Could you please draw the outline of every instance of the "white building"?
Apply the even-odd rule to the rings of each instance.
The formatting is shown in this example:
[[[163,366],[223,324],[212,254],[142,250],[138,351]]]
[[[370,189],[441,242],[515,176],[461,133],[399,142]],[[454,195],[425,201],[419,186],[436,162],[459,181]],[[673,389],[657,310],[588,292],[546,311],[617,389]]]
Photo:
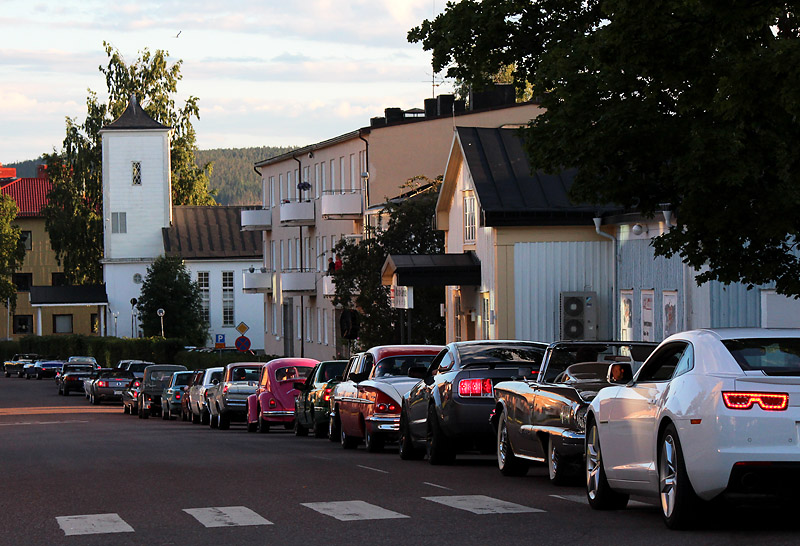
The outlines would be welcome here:
[[[239,219],[243,207],[197,207],[171,206],[170,128],[151,119],[133,98],[120,118],[101,129],[103,161],[104,279],[108,296],[107,332],[120,337],[136,337],[141,335],[132,299],[138,298],[147,269],[156,257],[166,254],[183,257],[192,277],[200,286],[212,344],[222,335],[227,346],[232,346],[241,332],[235,328],[243,323],[250,329],[247,333],[254,349],[263,349],[264,325],[263,299],[243,292],[243,273],[251,267],[261,268],[263,256],[260,238],[241,230]]]

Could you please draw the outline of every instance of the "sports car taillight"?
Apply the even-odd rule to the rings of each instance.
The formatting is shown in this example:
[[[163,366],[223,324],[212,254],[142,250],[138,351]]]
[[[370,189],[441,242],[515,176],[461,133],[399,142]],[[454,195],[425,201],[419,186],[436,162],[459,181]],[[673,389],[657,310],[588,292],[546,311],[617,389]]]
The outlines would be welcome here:
[[[138,381],[134,381],[132,385],[133,388],[139,388],[141,386],[141,382],[137,380]]]
[[[757,404],[762,410],[769,411],[782,411],[787,409],[789,400],[789,393],[745,392],[722,392],[724,403],[727,408],[731,409],[748,410]]]
[[[493,394],[493,387],[491,379],[487,378],[485,379],[464,379],[459,382],[459,395],[463,397],[491,397]]]
[[[180,400],[181,399],[181,395],[180,393],[176,393],[175,396],[176,400]]]
[[[332,389],[333,388],[328,387],[324,389],[324,393],[323,397],[324,401],[329,401],[331,397]]]
[[[98,387],[107,387],[108,385],[109,384],[105,381],[98,381],[97,384]]]

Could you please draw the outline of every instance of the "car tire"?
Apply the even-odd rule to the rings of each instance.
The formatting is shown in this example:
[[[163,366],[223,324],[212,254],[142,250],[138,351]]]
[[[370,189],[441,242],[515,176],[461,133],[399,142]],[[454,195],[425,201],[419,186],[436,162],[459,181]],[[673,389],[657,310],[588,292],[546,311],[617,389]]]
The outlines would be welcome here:
[[[26,380],[30,380],[30,375],[27,373],[25,373],[25,378]]]
[[[258,422],[256,421],[254,422],[248,422],[247,425],[247,432],[249,433],[253,433],[257,431],[258,426]]]
[[[663,432],[659,442],[658,459],[659,492],[662,517],[667,527],[671,529],[685,529],[694,525],[702,511],[699,500],[692,487],[686,469],[681,446],[675,426],[670,423]]]
[[[508,436],[508,430],[507,423],[508,419],[506,410],[504,408],[497,426],[497,437],[496,452],[498,467],[503,476],[524,476],[528,471],[529,465],[524,461],[515,455]]]
[[[64,396],[68,396],[69,395],[69,391],[65,386],[63,389],[63,394]]]
[[[37,373],[36,378],[37,380],[41,380],[42,379],[42,375],[41,373]]]
[[[229,414],[225,413],[220,413],[217,418],[218,424],[218,428],[221,430],[228,430],[230,427],[230,418]]]
[[[561,455],[556,447],[553,435],[548,435],[547,450],[548,474],[551,483],[555,485],[565,485],[569,483],[571,479],[571,469],[570,462]]]
[[[427,427],[427,452],[429,463],[433,465],[448,465],[453,463],[456,457],[455,450],[450,442],[446,437],[440,426],[434,405],[430,405],[428,410]]]
[[[327,438],[328,427],[326,423],[315,423],[314,428],[314,438]]]
[[[163,420],[170,420],[171,418],[171,411],[168,404],[162,406],[161,412],[162,414],[161,416]]]
[[[219,425],[218,416],[217,416],[212,413],[211,413],[209,417],[209,427],[212,429],[218,429]]]
[[[586,484],[587,496],[590,506],[597,510],[617,510],[626,508],[629,499],[629,495],[614,491],[608,483],[603,466],[598,426],[595,422],[591,422],[586,435]]]
[[[6,371],[4,372],[5,376],[5,377],[9,378],[10,376],[10,372]]]
[[[300,424],[297,418],[294,419],[293,429],[295,436],[304,437],[308,435],[308,428]]]
[[[401,412],[401,415],[399,427],[399,455],[402,460],[418,460],[424,457],[425,452],[414,445],[409,424],[405,412]]]
[[[332,413],[329,417],[328,428],[328,437],[329,441],[334,442],[340,441],[340,423],[337,414]]]
[[[340,443],[343,449],[355,449],[359,443],[358,439],[351,436],[346,433],[341,426],[339,427],[340,433]]]
[[[383,437],[378,433],[372,432],[367,428],[365,426],[365,438],[364,436],[365,446],[366,450],[371,453],[378,453],[383,451],[385,445],[385,441]]]
[[[210,423],[210,418],[211,416],[209,411],[208,410],[204,410],[201,415],[201,424],[205,425],[209,425]]]
[[[96,394],[92,393],[90,397],[91,399],[91,403],[94,405],[100,405],[101,401],[100,398],[98,398]]]
[[[63,395],[63,390],[61,386],[59,384],[58,389],[58,395]]]
[[[270,430],[270,424],[264,420],[261,411],[260,406],[258,409],[258,418],[257,422],[258,424],[257,428],[259,433],[268,433]]]

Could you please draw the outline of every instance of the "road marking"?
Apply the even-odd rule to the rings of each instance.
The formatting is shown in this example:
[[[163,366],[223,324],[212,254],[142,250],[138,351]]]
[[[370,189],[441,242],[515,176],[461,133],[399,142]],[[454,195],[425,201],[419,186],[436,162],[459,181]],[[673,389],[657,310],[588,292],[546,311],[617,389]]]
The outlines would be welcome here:
[[[14,408],[0,408],[0,416],[6,416],[13,415],[17,416],[22,415],[62,414],[73,414],[86,413],[90,414],[99,413],[119,413],[119,406],[113,406],[98,407],[88,406],[53,406],[51,407],[36,407]]]
[[[329,457],[320,456],[314,455],[310,455],[309,457],[316,459],[325,460],[333,460]]]
[[[572,502],[588,505],[588,498],[584,495],[550,495],[550,497],[565,500]],[[629,500],[628,506],[650,507],[654,506],[654,505],[634,500]]]
[[[84,420],[65,420],[61,421],[34,421],[24,422],[4,423],[0,423],[0,426],[12,426],[35,425],[49,425],[53,424],[76,423],[87,423],[90,421]]]
[[[206,508],[184,509],[183,511],[191,515],[207,528],[241,526],[272,525],[272,523],[253,511],[243,506],[233,506],[229,507],[212,507]]]
[[[369,520],[384,519],[408,518],[409,516],[385,509],[359,500],[353,501],[324,502],[312,503],[300,503],[303,505],[322,514],[329,516],[341,521]]]
[[[448,496],[422,497],[427,500],[480,515],[487,514],[518,513],[525,513],[544,512],[544,510],[532,508],[482,495],[463,495],[459,496]]]
[[[66,536],[113,533],[134,532],[133,528],[120,518],[118,514],[113,513],[111,514],[102,514],[56,517],[57,522],[64,532]]]
[[[387,471],[375,468],[362,465],[357,465],[358,467],[369,470],[381,473],[388,474],[389,472]]]
[[[428,482],[423,482],[423,484],[428,485],[433,487],[442,489],[447,490],[451,490],[453,489],[443,486]]]

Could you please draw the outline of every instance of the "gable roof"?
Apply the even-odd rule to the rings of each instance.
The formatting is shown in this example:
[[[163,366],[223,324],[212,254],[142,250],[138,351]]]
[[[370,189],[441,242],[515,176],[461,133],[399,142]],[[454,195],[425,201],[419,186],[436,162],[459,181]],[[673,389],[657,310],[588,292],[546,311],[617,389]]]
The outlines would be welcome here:
[[[568,169],[555,174],[548,174],[541,170],[532,171],[519,131],[515,129],[457,127],[454,147],[458,145],[473,182],[484,220],[482,225],[489,226],[577,225],[592,224],[592,218],[601,213],[621,211],[621,207],[572,203],[568,194],[576,173],[576,169]],[[451,153],[451,159],[458,156]],[[455,190],[451,186],[450,194]]]
[[[164,253],[169,256],[179,256],[185,259],[224,259],[228,258],[253,259],[261,259],[263,255],[261,231],[241,231],[241,210],[253,207],[231,206],[174,206],[173,211],[173,219],[171,227],[163,228]]]
[[[128,105],[123,113],[118,119],[102,128],[103,131],[110,130],[137,130],[135,129],[151,130],[156,129],[169,130],[169,127],[158,122],[151,118],[138,103],[136,96],[131,94]]]
[[[42,207],[48,203],[48,197],[52,184],[48,178],[19,178],[0,187],[0,192],[13,198],[17,204],[18,210],[17,217],[35,217],[40,216]]]

